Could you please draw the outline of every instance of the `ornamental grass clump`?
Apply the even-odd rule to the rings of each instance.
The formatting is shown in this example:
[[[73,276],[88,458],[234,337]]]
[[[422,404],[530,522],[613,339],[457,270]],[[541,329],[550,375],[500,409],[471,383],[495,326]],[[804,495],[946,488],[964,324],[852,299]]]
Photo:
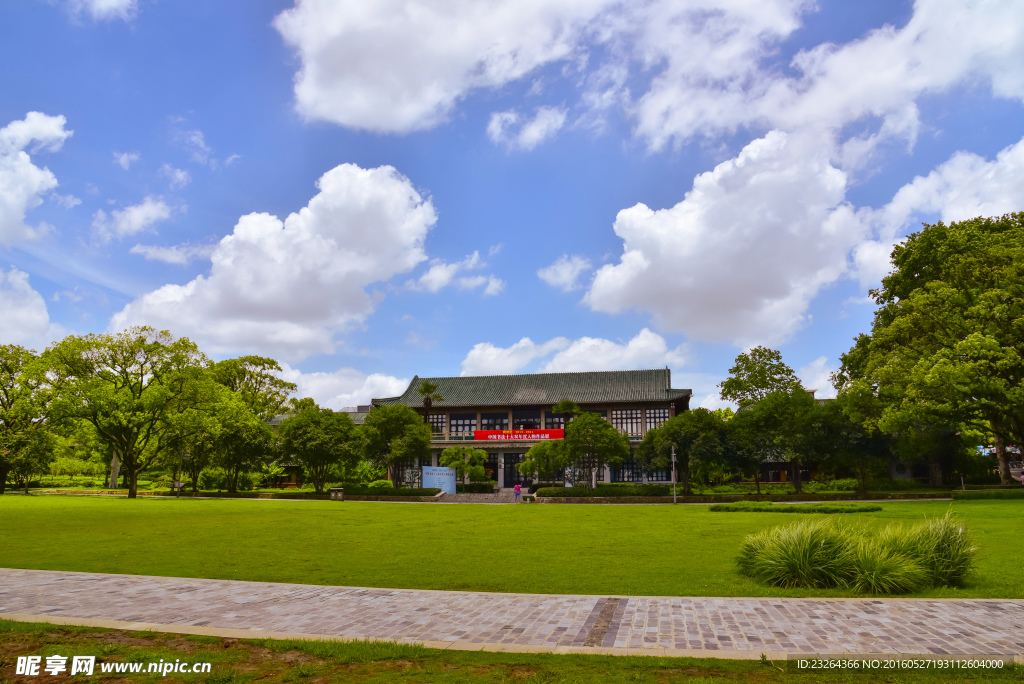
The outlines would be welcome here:
[[[747,537],[741,548],[740,565],[745,573],[773,586],[788,587],[826,587],[843,586],[848,582],[853,564],[854,545],[847,526],[827,520],[802,521],[791,525],[777,527]]]
[[[928,520],[910,527],[891,525],[873,532],[862,527],[853,528],[830,519],[808,521],[767,529],[747,536],[742,543],[738,560],[740,572],[772,586],[816,588],[849,587],[860,592],[876,594],[905,594],[938,587],[963,586],[972,569],[976,550],[970,532],[959,519],[947,513],[944,517]]]

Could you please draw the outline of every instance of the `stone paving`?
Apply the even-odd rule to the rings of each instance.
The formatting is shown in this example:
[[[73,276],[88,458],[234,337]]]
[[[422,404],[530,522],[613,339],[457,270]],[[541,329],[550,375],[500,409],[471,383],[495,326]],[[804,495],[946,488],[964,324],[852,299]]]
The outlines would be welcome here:
[[[461,649],[703,656],[737,658],[782,658],[822,654],[944,656],[961,655],[1024,656],[1024,600],[831,599],[659,597],[516,594],[365,588],[28,570],[0,569],[0,618],[237,636],[373,639],[421,643],[433,647]]]

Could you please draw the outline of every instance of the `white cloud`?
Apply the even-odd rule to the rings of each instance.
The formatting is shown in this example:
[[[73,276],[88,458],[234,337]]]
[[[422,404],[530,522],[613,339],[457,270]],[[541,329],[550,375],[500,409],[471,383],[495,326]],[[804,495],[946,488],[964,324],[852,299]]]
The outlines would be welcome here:
[[[863,287],[875,287],[891,269],[890,255],[894,246],[908,230],[917,230],[919,221],[941,220],[948,223],[983,216],[994,216],[1021,209],[1024,205],[1024,139],[1001,150],[990,162],[978,155],[960,150],[925,176],[919,176],[900,188],[889,203],[877,210],[863,212],[864,220],[871,224],[875,237],[860,244],[854,249],[853,260],[856,273]]]
[[[160,171],[161,175],[168,179],[168,183],[172,189],[177,189],[187,186],[191,181],[191,176],[187,171],[176,168],[166,163],[161,166]]]
[[[158,223],[169,219],[175,211],[159,196],[147,196],[142,202],[136,205],[132,205],[120,210],[114,210],[108,215],[104,210],[98,210],[94,215],[92,225],[101,239],[108,242],[112,237],[119,239],[145,231],[149,231]]]
[[[37,112],[29,112],[24,119],[11,122],[0,130],[0,243],[7,246],[36,240],[49,230],[46,225],[31,226],[25,223],[26,213],[41,204],[45,194],[59,186],[56,177],[49,169],[36,166],[27,151],[27,147],[34,153],[41,151],[57,151],[74,132],[65,129],[66,119],[62,116],[50,116]]]
[[[128,170],[132,164],[140,159],[140,154],[137,152],[115,152],[113,154],[113,161],[125,170]]]
[[[42,296],[30,285],[27,273],[12,268],[6,272],[0,269],[0,344],[17,344],[40,350],[66,335],[67,331],[59,325],[50,321],[46,304]]]
[[[232,233],[221,240],[213,250],[211,271],[184,285],[168,285],[137,298],[111,319],[110,329],[120,329],[135,324],[149,324],[191,337],[215,354],[248,351],[279,354],[293,360],[317,353],[330,353],[336,348],[338,332],[364,321],[374,309],[376,295],[366,291],[369,286],[410,270],[426,259],[422,244],[437,218],[431,200],[422,198],[409,180],[389,166],[367,169],[344,163],[325,173],[318,181],[319,193],[302,209],[283,220],[265,213],[242,216]]]
[[[538,270],[537,274],[540,279],[552,286],[567,292],[581,288],[578,280],[581,275],[592,268],[591,262],[586,258],[576,255],[570,256],[566,254],[562,256],[551,265]]]
[[[567,108],[544,106],[538,108],[534,117],[521,125],[516,133],[513,128],[521,119],[514,110],[493,113],[487,127],[487,133],[492,142],[505,145],[509,148],[528,151],[534,149],[537,145],[554,136],[564,125],[567,115]]]
[[[487,264],[481,260],[478,250],[474,252],[461,261],[449,263],[441,259],[432,260],[427,271],[417,279],[406,281],[405,287],[412,290],[434,293],[454,283],[461,290],[471,290],[484,287],[484,296],[496,295],[504,289],[505,282],[492,275],[486,276],[482,275],[455,277],[462,272],[483,268]]]
[[[65,209],[71,209],[81,204],[82,200],[71,194],[65,195],[61,195],[55,192],[50,195],[50,199]]]
[[[70,0],[71,10],[77,12],[88,12],[94,20],[104,20],[115,19],[130,20],[137,15],[137,0]]]
[[[167,246],[161,246],[137,244],[128,251],[132,254],[138,254],[149,260],[178,265],[186,265],[196,259],[205,259],[211,257],[216,245],[193,245],[186,243],[181,245]]]
[[[846,175],[830,164],[830,146],[826,137],[772,132],[746,146],[738,156],[697,177],[684,200],[671,208],[654,211],[642,204],[620,211],[613,226],[625,248],[618,263],[600,267],[584,300],[593,310],[614,313],[629,309],[650,311],[663,328],[685,332],[692,339],[733,342],[742,347],[759,343],[776,344],[804,324],[806,308],[820,289],[846,273],[848,252],[863,239],[865,228],[845,200]]]
[[[305,373],[291,367],[283,362],[281,378],[298,385],[296,392],[296,397],[312,397],[320,406],[330,408],[334,410],[368,404],[372,398],[395,396],[401,394],[408,387],[409,379],[396,377],[380,373],[366,374],[350,368],[343,368],[333,372],[317,372]]]
[[[469,0],[431,3],[420,0],[386,0],[370,3],[339,3],[332,0],[299,0],[295,7],[279,14],[273,23],[288,44],[295,49],[303,65],[294,79],[297,108],[307,118],[324,120],[351,127],[384,132],[405,132],[431,127],[445,120],[457,101],[474,88],[496,87],[523,77],[542,65],[574,55],[584,26],[598,10],[611,4],[611,0],[496,0],[485,4]]]
[[[211,158],[212,149],[207,145],[203,131],[196,129],[176,129],[173,134],[173,140],[182,148],[189,152],[193,161],[199,164],[206,165],[208,163],[215,167],[217,161]]]
[[[828,399],[836,397],[836,390],[832,385],[830,375],[837,369],[828,364],[828,360],[824,355],[797,370],[797,375],[800,379],[803,387],[809,390],[817,390],[815,397],[819,399]]]
[[[520,371],[536,359],[549,355],[570,345],[570,340],[559,336],[540,345],[525,337],[516,343],[505,349],[486,342],[475,344],[462,362],[462,376],[511,374]]]
[[[462,376],[477,375],[508,374],[519,372],[537,360],[550,357],[538,372],[559,372],[647,368],[684,364],[683,346],[670,350],[664,338],[644,327],[634,338],[624,344],[601,338],[583,337],[573,340],[558,336],[540,345],[525,337],[508,348],[497,347],[491,343],[477,343],[469,352],[462,363]]]

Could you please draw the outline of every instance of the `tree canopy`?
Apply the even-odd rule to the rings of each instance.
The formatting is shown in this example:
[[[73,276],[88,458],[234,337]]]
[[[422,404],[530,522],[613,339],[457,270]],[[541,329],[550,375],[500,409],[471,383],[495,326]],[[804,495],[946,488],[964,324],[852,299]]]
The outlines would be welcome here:
[[[387,467],[390,479],[395,487],[399,486],[405,469],[417,459],[429,457],[432,434],[431,428],[415,410],[401,404],[374,407],[367,415],[362,430],[364,440],[362,451],[367,460],[380,466]]]
[[[285,420],[279,430],[282,450],[286,459],[292,459],[302,466],[306,474],[313,483],[316,493],[322,493],[329,476],[335,467],[343,464],[351,467],[358,458],[359,452],[354,440],[355,426],[348,414],[319,407],[301,412]]]
[[[720,396],[725,400],[735,402],[742,408],[755,404],[774,392],[790,392],[795,388],[802,387],[799,380],[792,369],[783,362],[779,351],[762,346],[756,346],[748,352],[741,353],[735,358],[734,366],[730,369],[728,378],[719,384]]]

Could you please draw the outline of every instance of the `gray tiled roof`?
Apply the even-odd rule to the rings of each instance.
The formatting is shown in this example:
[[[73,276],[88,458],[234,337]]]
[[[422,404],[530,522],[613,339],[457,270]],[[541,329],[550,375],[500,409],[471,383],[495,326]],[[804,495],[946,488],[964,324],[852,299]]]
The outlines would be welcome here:
[[[445,400],[437,407],[551,405],[566,399],[582,404],[670,401],[693,394],[690,389],[670,389],[671,378],[669,369],[556,373],[457,377],[421,378],[415,376],[402,396],[372,399],[374,405],[403,404],[416,407],[424,405],[418,390],[421,384],[428,381],[438,386],[438,394]]]

